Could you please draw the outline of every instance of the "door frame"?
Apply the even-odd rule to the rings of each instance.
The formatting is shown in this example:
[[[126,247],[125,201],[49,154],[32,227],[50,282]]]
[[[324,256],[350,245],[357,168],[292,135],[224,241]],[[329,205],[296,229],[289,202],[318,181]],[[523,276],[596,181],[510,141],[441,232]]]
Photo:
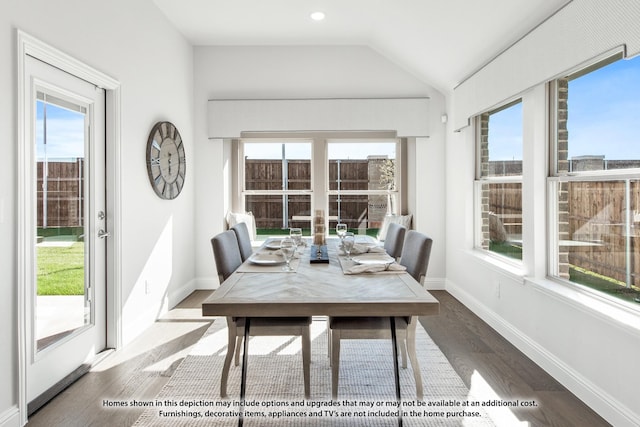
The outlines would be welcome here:
[[[30,344],[27,340],[27,332],[31,285],[35,263],[32,252],[34,219],[32,213],[34,209],[31,191],[33,168],[30,164],[30,141],[26,141],[30,121],[25,112],[25,107],[30,100],[27,89],[30,85],[25,75],[25,60],[28,55],[104,89],[106,98],[106,133],[105,137],[106,151],[107,229],[111,235],[107,244],[106,323],[106,348],[119,349],[122,345],[121,302],[122,253],[121,218],[122,211],[121,194],[121,108],[120,85],[118,81],[38,39],[18,29],[16,33],[17,43],[17,81],[16,90],[17,104],[16,108],[17,124],[16,152],[17,178],[17,214],[18,224],[16,240],[17,270],[17,352],[16,356],[18,367],[17,383],[19,416],[22,426],[28,422],[27,395],[27,369],[31,353]]]

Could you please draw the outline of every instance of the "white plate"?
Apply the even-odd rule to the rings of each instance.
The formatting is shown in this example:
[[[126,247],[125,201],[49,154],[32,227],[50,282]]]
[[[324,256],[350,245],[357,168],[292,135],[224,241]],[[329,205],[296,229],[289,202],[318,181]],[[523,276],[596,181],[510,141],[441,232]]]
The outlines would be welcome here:
[[[395,260],[387,254],[379,253],[368,253],[364,254],[358,255],[352,257],[352,259],[355,263],[364,265],[368,265],[387,264],[395,262]]]
[[[248,260],[252,263],[262,265],[274,265],[283,264],[285,261],[282,255],[271,252],[258,252],[251,255]]]
[[[281,239],[275,239],[277,240],[272,240],[265,244],[265,247],[269,249],[276,249],[276,250],[281,248]]]

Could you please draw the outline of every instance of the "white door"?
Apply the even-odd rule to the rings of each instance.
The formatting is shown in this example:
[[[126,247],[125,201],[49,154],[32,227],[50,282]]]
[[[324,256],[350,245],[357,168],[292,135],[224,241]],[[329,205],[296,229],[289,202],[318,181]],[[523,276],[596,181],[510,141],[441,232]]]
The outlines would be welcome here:
[[[28,56],[25,63],[28,88],[25,114],[30,124],[26,140],[31,144],[30,166],[32,173],[30,202],[32,216],[29,220],[33,236],[30,289],[31,298],[27,298],[27,341],[30,352],[27,370],[27,400],[31,402],[81,366],[89,362],[106,347],[106,233],[105,146],[105,90]]]

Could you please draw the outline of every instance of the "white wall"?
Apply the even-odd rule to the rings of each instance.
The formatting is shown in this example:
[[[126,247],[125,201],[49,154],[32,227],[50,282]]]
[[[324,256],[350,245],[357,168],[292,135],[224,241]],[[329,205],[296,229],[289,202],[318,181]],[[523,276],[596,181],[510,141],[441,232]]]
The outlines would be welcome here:
[[[640,317],[637,311],[622,309],[569,287],[546,279],[545,235],[546,231],[545,205],[545,173],[547,134],[545,126],[547,104],[544,82],[517,95],[522,96],[524,128],[523,177],[524,267],[518,271],[491,261],[473,248],[473,217],[474,137],[472,128],[468,127],[456,134],[451,123],[448,130],[446,150],[447,211],[447,289],[612,424],[618,426],[635,426],[640,418],[640,371],[637,367],[637,357],[640,353]],[[469,111],[455,94],[452,102],[454,111]],[[590,29],[595,38],[598,33],[598,22],[609,22],[599,14]],[[536,46],[535,51],[550,51],[554,46]],[[550,34],[542,39],[555,40]],[[521,56],[529,51],[521,50]],[[536,60],[545,61],[539,55]],[[574,3],[595,3],[582,1]]]
[[[199,288],[217,286],[217,282],[210,241],[211,237],[223,230],[223,219],[229,204],[224,194],[228,190],[227,159],[223,154],[228,151],[228,142],[207,139],[207,100],[212,99],[277,99],[322,98],[431,97],[429,121],[437,123],[431,138],[418,144],[421,155],[427,155],[428,162],[419,162],[413,156],[410,167],[419,169],[416,173],[421,181],[435,183],[409,195],[417,209],[416,200],[437,200],[437,206],[416,213],[416,222],[418,230],[434,236],[433,260],[429,270],[429,276],[442,284],[444,276],[444,201],[443,170],[444,136],[440,116],[444,109],[444,97],[436,91],[368,47],[360,46],[298,46],[294,47],[195,47],[195,136],[198,154],[196,212],[196,268]],[[429,168],[423,166],[431,163],[436,166]]]
[[[16,246],[16,170],[14,165],[16,157],[16,28],[21,29],[121,82],[121,116],[122,224],[122,272],[123,338],[126,343],[152,323],[160,312],[180,300],[192,287],[195,267],[193,241],[193,211],[195,191],[193,125],[193,49],[149,0],[131,2],[127,0],[70,2],[62,0],[4,0],[0,4],[0,91],[3,95],[0,99],[0,148],[5,159],[0,170],[0,267],[0,328],[4,342],[0,348],[0,425],[14,425],[17,391]],[[175,201],[162,201],[154,193],[148,181],[145,160],[145,151],[148,134],[155,121],[168,120],[176,124],[185,142],[187,159],[187,177],[183,192]],[[150,293],[145,294],[144,280],[150,281]]]

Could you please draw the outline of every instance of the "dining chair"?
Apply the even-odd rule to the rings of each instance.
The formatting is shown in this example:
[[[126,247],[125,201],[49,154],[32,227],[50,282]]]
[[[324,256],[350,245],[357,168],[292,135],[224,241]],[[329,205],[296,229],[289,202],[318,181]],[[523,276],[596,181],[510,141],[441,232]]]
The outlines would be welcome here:
[[[401,255],[406,231],[407,231],[406,227],[400,224],[396,223],[389,223],[386,236],[384,242],[384,248],[388,255],[392,257],[397,260]]]
[[[310,398],[310,361],[311,355],[310,332],[311,317],[259,317],[250,319],[249,336],[301,336],[302,344],[304,391],[305,398]],[[215,261],[221,283],[228,279],[243,263],[239,244],[234,230],[228,230],[217,235],[211,240]],[[246,318],[227,316],[228,332],[228,345],[221,376],[220,389],[221,397],[227,397],[227,384],[231,361],[235,353],[235,365],[239,365],[239,353],[245,333]],[[244,347],[248,354],[248,341]]]
[[[247,260],[251,256],[253,252],[252,246],[251,239],[247,225],[243,221],[232,226],[230,229],[234,231],[236,236],[241,256],[243,262]]]
[[[332,398],[337,399],[339,373],[340,341],[344,339],[391,339],[390,319],[385,317],[332,317],[328,320],[331,337]],[[428,267],[432,244],[432,239],[417,231],[409,230],[406,235],[399,264],[406,266],[406,272],[421,284]],[[415,333],[418,320],[417,316],[395,318],[397,340],[402,351],[406,342],[406,350],[412,366],[416,388],[416,396],[420,401],[423,397],[423,385],[415,345]],[[406,368],[406,360],[403,356],[403,368]]]

